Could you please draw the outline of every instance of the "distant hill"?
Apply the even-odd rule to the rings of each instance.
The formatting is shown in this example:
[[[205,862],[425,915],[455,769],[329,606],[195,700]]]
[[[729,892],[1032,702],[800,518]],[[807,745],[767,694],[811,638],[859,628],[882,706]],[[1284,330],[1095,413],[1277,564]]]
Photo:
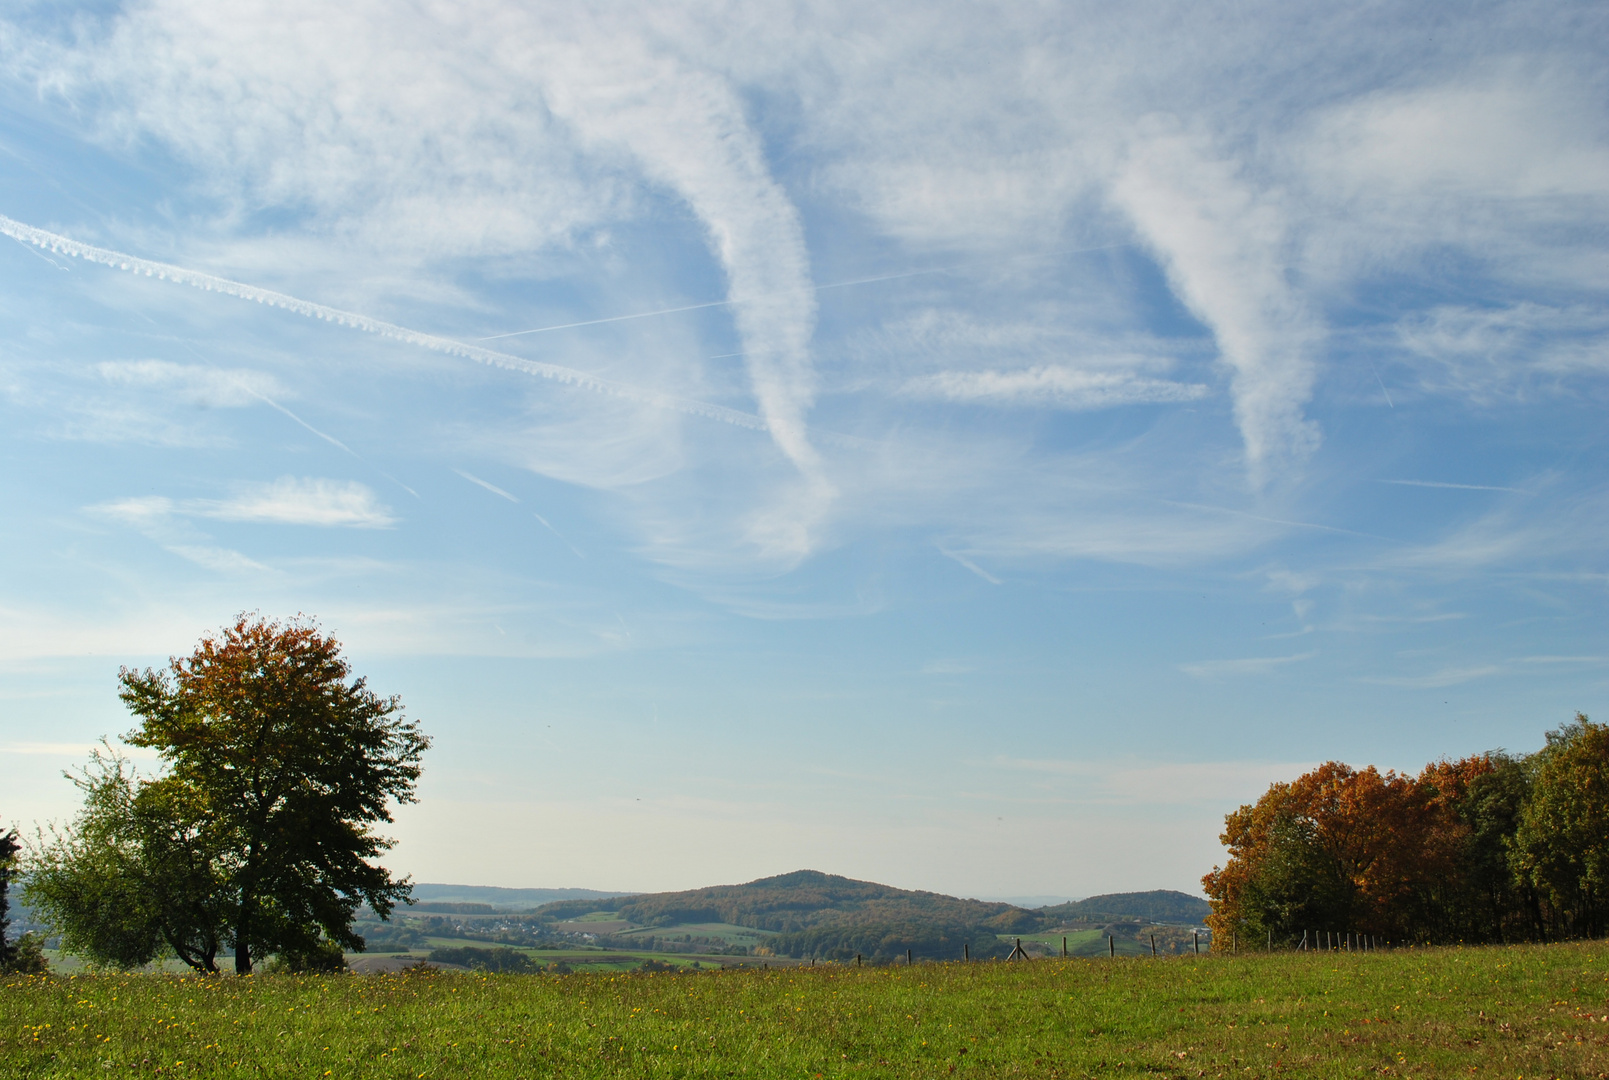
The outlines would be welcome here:
[[[1206,900],[1173,890],[1155,890],[1146,892],[1107,894],[1090,897],[1080,901],[1038,909],[1037,914],[1046,919],[1065,922],[1084,921],[1105,921],[1115,918],[1136,918],[1153,923],[1200,923],[1211,910]]]
[[[500,909],[524,909],[559,901],[587,899],[592,900],[604,899],[631,894],[583,889],[508,888],[434,883],[420,883],[413,886],[412,895],[415,900],[437,904],[485,904]]]
[[[908,890],[809,870],[803,870],[738,885],[718,886],[680,892],[634,895],[602,900],[567,900],[543,906],[534,914],[557,922],[596,912],[611,912],[638,926],[661,927],[682,924],[718,922],[791,934],[823,925],[897,925],[918,924],[985,929],[1002,933],[1037,929],[1042,920],[1035,914],[1005,903],[960,899],[935,893]]]

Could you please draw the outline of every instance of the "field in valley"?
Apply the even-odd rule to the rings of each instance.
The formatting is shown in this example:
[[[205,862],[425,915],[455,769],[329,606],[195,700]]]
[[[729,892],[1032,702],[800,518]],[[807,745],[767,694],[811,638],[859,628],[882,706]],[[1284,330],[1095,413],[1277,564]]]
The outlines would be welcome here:
[[[201,979],[151,975],[13,977],[0,982],[0,1074],[9,1077],[124,1076],[272,1077],[707,1077],[1164,1076],[1168,1077],[1389,1076],[1598,1077],[1609,1074],[1609,945],[1584,943],[1376,953],[1102,958],[879,967],[819,966],[664,974],[493,975],[462,973]]]

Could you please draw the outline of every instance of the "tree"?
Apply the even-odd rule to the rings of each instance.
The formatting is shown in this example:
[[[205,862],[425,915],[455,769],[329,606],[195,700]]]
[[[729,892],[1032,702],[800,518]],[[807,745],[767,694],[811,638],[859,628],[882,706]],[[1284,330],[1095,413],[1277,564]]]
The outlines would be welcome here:
[[[17,857],[21,850],[16,831],[13,829],[0,833],[0,971],[8,970],[15,956],[15,947],[8,942],[6,932],[9,925],[9,888]]]
[[[1547,734],[1547,745],[1539,754],[1532,790],[1521,811],[1513,846],[1513,866],[1523,881],[1546,894],[1553,917],[1552,932],[1594,936],[1604,932],[1609,901],[1609,726],[1594,723],[1578,712],[1573,722]]]
[[[85,795],[84,806],[69,829],[53,832],[34,854],[27,893],[31,902],[48,915],[62,936],[63,947],[98,964],[125,969],[144,966],[165,948],[198,972],[215,973],[230,906],[227,870],[230,861],[228,825],[208,813],[206,803],[171,778],[141,780],[125,758],[108,748],[93,752],[86,770],[70,777]]]
[[[200,970],[212,970],[219,945],[233,946],[236,973],[251,973],[256,958],[273,952],[291,967],[319,970],[338,964],[340,950],[364,947],[352,926],[357,907],[365,903],[384,919],[411,887],[371,861],[393,844],[373,828],[391,820],[390,804],[413,801],[422,755],[430,743],[394,697],[382,699],[351,673],[338,642],[301,617],[284,623],[244,615],[163,670],[120,670],[121,698],[141,724],[124,738],[130,745],[156,750],[166,769],[158,779],[142,779],[104,761],[81,780],[87,805],[74,828],[42,847],[39,895],[77,949],[106,962],[131,965],[163,943]],[[76,886],[87,887],[88,900],[73,899]]]
[[[45,974],[48,970],[48,963],[42,952],[42,942],[37,934],[26,934],[16,941],[8,941],[6,931],[10,923],[9,914],[10,886],[15,876],[22,848],[14,828],[0,833],[0,973]]]

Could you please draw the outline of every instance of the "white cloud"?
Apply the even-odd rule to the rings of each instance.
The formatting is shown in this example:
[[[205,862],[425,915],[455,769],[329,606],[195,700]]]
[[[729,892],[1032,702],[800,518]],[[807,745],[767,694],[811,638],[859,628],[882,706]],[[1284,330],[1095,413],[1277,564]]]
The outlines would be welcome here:
[[[654,35],[628,32],[608,13],[579,9],[525,10],[491,2],[415,7],[404,17],[382,3],[359,3],[336,12],[321,4],[248,2],[223,13],[197,0],[155,0],[123,13],[93,49],[62,52],[48,76],[68,86],[116,85],[120,103],[108,120],[121,135],[154,134],[203,167],[219,187],[256,205],[308,204],[322,225],[396,257],[519,255],[574,242],[583,232],[668,188],[694,212],[723,275],[752,395],[772,437],[801,480],[769,486],[773,495],[748,514],[748,537],[761,554],[795,562],[810,552],[835,493],[805,424],[816,390],[811,349],[815,304],[800,215],[775,179],[737,88],[720,71],[689,63]]]
[[[1201,678],[1266,674],[1288,665],[1312,659],[1318,655],[1317,650],[1286,656],[1241,658],[1203,661],[1180,665],[1180,671]]]
[[[1449,667],[1419,676],[1385,677],[1371,677],[1360,680],[1368,683],[1414,689],[1434,689],[1457,685],[1496,674],[1502,670],[1498,665],[1477,665],[1465,667]]]
[[[316,478],[283,477],[272,482],[239,484],[230,498],[174,500],[163,496],[129,497],[87,507],[92,514],[113,519],[175,544],[174,551],[209,565],[231,562],[239,566],[258,566],[238,554],[187,541],[200,536],[183,524],[184,519],[203,518],[234,522],[307,525],[325,527],[390,528],[397,520],[372,489],[358,482]]]
[[[211,407],[243,407],[286,396],[287,392],[273,376],[262,372],[239,369],[223,369],[199,365],[184,365],[158,360],[101,362],[96,368],[103,379],[114,384],[147,388],[169,393],[186,403]]]
[[[1174,403],[1199,399],[1209,393],[1206,386],[1140,377],[1125,373],[1082,370],[1063,366],[1043,366],[1019,371],[949,371],[907,380],[902,390],[911,396],[967,403],[1049,407],[1075,410],[1104,408],[1139,403]]]
[[[1486,308],[1444,305],[1404,316],[1395,327],[1400,343],[1417,362],[1416,370],[1422,386],[1429,391],[1461,395],[1484,405],[1501,396],[1529,396],[1576,376],[1609,374],[1609,318],[1599,308],[1554,308],[1527,301],[1502,307]]]
[[[944,535],[970,554],[1167,561],[1240,553],[1280,531],[1224,521],[1185,536],[1165,534],[1185,523],[1143,501],[1164,486],[1217,489],[1236,464],[1263,479],[1298,478],[1320,437],[1309,406],[1334,342],[1327,314],[1437,251],[1485,260],[1498,284],[1530,281],[1555,262],[1588,293],[1608,277],[1585,272],[1603,216],[1604,129],[1590,76],[1566,60],[1505,68],[1472,63],[1468,50],[1416,51],[1412,75],[1384,90],[1356,73],[1414,36],[1343,12],[1254,5],[1255,17],[1225,23],[1215,8],[1162,4],[938,11],[703,4],[645,12],[624,4],[347,4],[147,0],[50,47],[14,30],[11,58],[44,86],[65,92],[110,140],[156,139],[193,167],[216,215],[194,204],[194,236],[148,240],[258,267],[270,283],[319,281],[320,292],[430,298],[441,321],[492,322],[487,332],[729,299],[701,329],[655,321],[638,336],[517,346],[584,358],[633,382],[663,381],[761,412],[775,444],[768,451],[620,401],[531,400],[463,436],[491,458],[611,491],[644,556],[685,571],[775,573],[896,518]],[[1395,292],[1377,327],[1432,388],[1491,395],[1522,368],[1556,379],[1599,378],[1605,368],[1594,298],[1520,300],[1499,288],[1503,325],[1481,325],[1482,300],[1431,308]],[[1205,327],[1227,372],[1241,461],[1225,439],[1135,443],[1045,464],[1057,452],[943,426],[926,401],[1073,410],[1202,399]],[[893,304],[869,303],[820,332],[811,262],[949,268]],[[268,389],[252,371],[220,375],[144,361],[105,377],[230,405]],[[1095,499],[1018,480],[1024,457],[1039,477],[1123,469],[1181,474]],[[1161,338],[1145,251],[1189,314]],[[812,422],[882,442],[847,454],[811,432]],[[927,470],[931,443],[956,441],[960,466]],[[533,282],[514,304],[473,280]],[[664,242],[646,253],[620,239],[652,228]],[[253,231],[262,210],[285,222],[282,236]],[[555,280],[580,297],[573,311],[548,298]],[[868,340],[889,355],[863,365]]]
[[[129,497],[97,505],[89,508],[91,512],[118,520],[137,528],[145,528],[163,523],[175,513],[175,505],[172,499],[160,496]]]
[[[373,490],[358,482],[313,478],[283,477],[269,483],[242,485],[234,496],[221,500],[190,500],[183,505],[184,512],[196,516],[236,522],[307,525],[326,527],[389,528],[397,522],[389,509],[382,504]]]
[[[1112,195],[1160,257],[1181,299],[1214,331],[1225,363],[1231,368],[1235,410],[1254,480],[1301,461],[1317,447],[1318,427],[1302,414],[1317,376],[1314,355],[1322,329],[1306,301],[1289,280],[1291,241],[1288,213],[1277,193],[1258,189],[1233,160],[1214,150],[1206,139],[1185,133],[1160,118],[1147,118],[1112,186]]]

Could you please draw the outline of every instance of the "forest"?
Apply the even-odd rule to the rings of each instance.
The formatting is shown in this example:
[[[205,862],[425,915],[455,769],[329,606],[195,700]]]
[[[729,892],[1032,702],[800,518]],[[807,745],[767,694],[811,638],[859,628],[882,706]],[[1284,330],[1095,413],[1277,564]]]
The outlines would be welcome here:
[[[1357,933],[1385,942],[1437,944],[1547,941],[1604,935],[1609,914],[1609,728],[1580,715],[1546,736],[1546,745],[1529,756],[1498,751],[1426,765],[1416,776],[1329,762],[1288,783],[1274,783],[1258,801],[1228,814],[1222,840],[1230,852],[1227,863],[1203,877],[1216,947],[1297,947],[1312,933]]]

